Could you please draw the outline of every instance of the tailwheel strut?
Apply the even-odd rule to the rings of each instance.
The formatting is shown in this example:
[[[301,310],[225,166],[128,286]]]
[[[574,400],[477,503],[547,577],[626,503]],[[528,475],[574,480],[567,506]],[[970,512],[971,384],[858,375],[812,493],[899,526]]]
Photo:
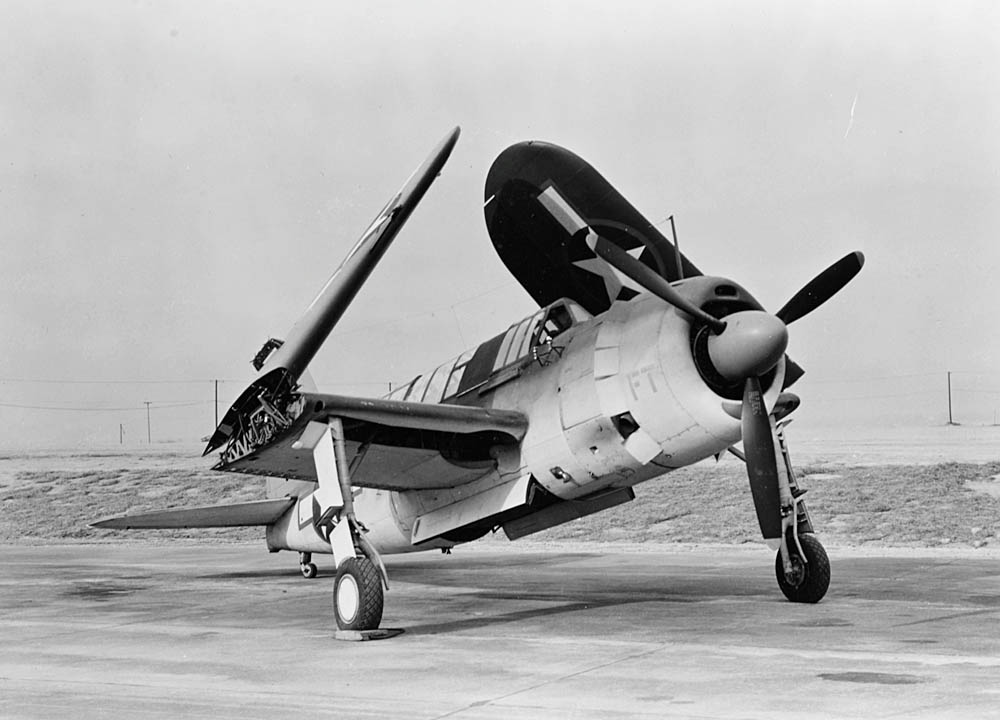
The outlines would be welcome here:
[[[311,560],[311,552],[299,552],[300,570],[303,576],[308,579],[312,579],[316,577],[318,572],[317,567]]]

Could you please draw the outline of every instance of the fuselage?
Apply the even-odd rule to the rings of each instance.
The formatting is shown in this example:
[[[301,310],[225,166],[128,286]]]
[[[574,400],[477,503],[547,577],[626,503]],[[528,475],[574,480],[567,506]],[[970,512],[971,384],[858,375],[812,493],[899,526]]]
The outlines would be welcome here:
[[[396,553],[451,546],[502,525],[510,511],[498,512],[484,501],[479,519],[471,496],[489,497],[491,489],[513,486],[521,479],[536,485],[551,502],[582,501],[612,494],[723,451],[740,440],[739,395],[716,383],[698,358],[698,339],[687,316],[655,297],[643,294],[627,302],[616,302],[606,312],[594,318],[573,302],[561,299],[471,350],[396,388],[388,397],[401,400],[474,405],[521,412],[529,418],[528,431],[519,445],[497,445],[490,463],[469,469],[476,478],[456,489],[399,491],[364,489],[355,491],[355,510],[379,553]],[[269,495],[297,495],[301,501],[277,524],[268,529],[270,548],[329,553],[329,546],[312,528],[315,483],[296,481],[269,482]],[[739,286],[724,279],[699,276],[674,285],[695,303],[721,316],[760,305]],[[418,518],[445,514],[453,506],[470,517],[465,530],[423,539]],[[772,408],[782,388],[785,360],[781,360],[765,380],[765,405]]]

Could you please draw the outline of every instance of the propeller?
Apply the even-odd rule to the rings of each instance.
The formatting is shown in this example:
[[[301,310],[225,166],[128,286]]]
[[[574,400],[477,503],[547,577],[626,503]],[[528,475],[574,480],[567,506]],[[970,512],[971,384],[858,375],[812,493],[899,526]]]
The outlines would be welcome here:
[[[753,342],[745,352],[743,364],[739,369],[746,369],[741,418],[741,429],[749,479],[761,530],[765,539],[781,538],[782,532],[781,503],[774,501],[779,498],[777,452],[772,421],[764,404],[759,375],[776,364],[784,350],[783,344],[778,355],[778,344],[787,343],[787,325],[815,310],[843,288],[862,268],[865,259],[861,252],[852,252],[834,263],[806,284],[773,316],[757,311],[751,311],[762,329],[741,330]],[[728,361],[730,355],[740,358],[740,351],[736,344],[742,339],[738,336],[727,343],[724,332],[718,339],[709,338],[709,353],[713,363]],[[774,354],[755,363],[764,341],[755,339],[767,332],[771,333]],[[713,352],[713,340],[724,349]],[[769,365],[765,364],[772,356],[775,360]],[[736,380],[732,374],[727,378]],[[766,321],[758,315],[766,316]],[[733,317],[744,313],[735,313]]]
[[[776,441],[771,419],[764,401],[760,378],[777,365],[784,355],[788,340],[787,326],[815,310],[843,288],[861,270],[865,257],[859,252],[850,253],[830,266],[805,285],[775,314],[754,310],[735,312],[722,319],[714,317],[683,296],[664,278],[616,244],[597,233],[555,186],[550,185],[536,197],[538,201],[576,242],[582,241],[607,264],[665,302],[690,316],[697,326],[708,328],[710,334],[706,340],[708,359],[716,376],[732,385],[743,384],[743,399],[739,415],[750,482],[761,527],[765,538],[776,538],[781,536],[781,509],[778,500],[778,475]],[[802,375],[802,369],[788,360],[786,364],[786,388]]]
[[[614,268],[669,304],[689,315],[696,324],[708,327],[712,333],[707,339],[708,356],[717,374],[731,383],[744,383],[740,420],[748,473],[763,536],[769,539],[781,537],[781,509],[778,501],[778,469],[774,433],[761,386],[761,376],[776,366],[784,355],[788,341],[787,325],[807,315],[839,292],[863,267],[864,255],[854,251],[834,263],[806,284],[775,315],[758,309],[732,313],[723,320],[710,315],[684,297],[660,275],[584,224],[578,232],[593,252]],[[801,375],[801,370],[796,366],[792,369]]]

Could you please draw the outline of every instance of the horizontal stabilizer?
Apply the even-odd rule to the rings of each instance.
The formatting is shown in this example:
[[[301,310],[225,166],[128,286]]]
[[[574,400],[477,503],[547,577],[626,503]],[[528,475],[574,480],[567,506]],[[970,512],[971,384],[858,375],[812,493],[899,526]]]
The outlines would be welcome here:
[[[252,526],[269,525],[277,521],[285,511],[295,503],[295,498],[282,498],[225,505],[169,510],[112,518],[92,523],[90,527],[112,529],[173,529]]]

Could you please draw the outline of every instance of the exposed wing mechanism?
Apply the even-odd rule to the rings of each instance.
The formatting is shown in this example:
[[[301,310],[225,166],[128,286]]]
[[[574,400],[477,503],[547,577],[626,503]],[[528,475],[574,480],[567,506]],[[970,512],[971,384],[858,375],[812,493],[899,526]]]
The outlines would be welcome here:
[[[350,474],[353,486],[395,490],[432,489],[455,487],[480,477],[495,465],[494,452],[497,447],[516,444],[523,438],[528,426],[527,418],[520,412],[457,405],[422,403],[307,393],[301,396],[302,410],[293,422],[264,445],[239,456],[223,457],[214,469],[233,472],[316,481],[316,473],[311,452],[313,428],[323,428],[330,417],[339,417],[343,423],[348,453],[355,458],[362,458]]]

